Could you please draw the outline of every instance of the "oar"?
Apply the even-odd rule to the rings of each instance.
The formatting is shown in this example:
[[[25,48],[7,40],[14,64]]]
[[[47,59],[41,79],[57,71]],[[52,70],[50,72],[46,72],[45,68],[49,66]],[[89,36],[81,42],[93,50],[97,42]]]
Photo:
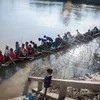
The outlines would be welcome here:
[[[15,66],[16,64],[13,59],[9,56],[10,60],[12,61]]]

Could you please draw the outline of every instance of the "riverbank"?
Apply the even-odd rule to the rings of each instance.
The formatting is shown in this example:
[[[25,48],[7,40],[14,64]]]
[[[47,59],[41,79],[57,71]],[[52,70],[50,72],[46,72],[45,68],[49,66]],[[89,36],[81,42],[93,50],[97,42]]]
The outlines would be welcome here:
[[[93,100],[100,100],[100,91],[94,91],[86,89],[79,89],[81,90],[73,88],[69,88],[69,96],[71,96],[72,95],[71,91],[73,90],[73,98],[77,99],[76,98],[79,100],[90,100],[88,99]],[[90,75],[91,74],[87,74],[83,77],[76,78],[75,80],[80,80],[89,81],[96,82],[100,82],[100,72],[95,73]]]

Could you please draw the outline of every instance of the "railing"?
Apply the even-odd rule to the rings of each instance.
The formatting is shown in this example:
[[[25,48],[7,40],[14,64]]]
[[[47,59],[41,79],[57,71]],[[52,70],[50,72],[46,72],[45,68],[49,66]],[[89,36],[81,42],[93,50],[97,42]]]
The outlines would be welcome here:
[[[96,82],[84,81],[70,80],[58,79],[52,79],[52,84],[56,83],[56,85],[59,85],[59,90],[58,99],[66,97],[66,91],[68,86],[69,88],[69,86],[74,88],[83,89],[87,89],[96,91],[100,91],[100,82]],[[29,81],[33,81],[31,80],[36,81],[38,82],[38,91],[41,91],[42,90],[42,86],[43,84],[44,78],[38,77],[34,77],[30,76],[28,77]]]

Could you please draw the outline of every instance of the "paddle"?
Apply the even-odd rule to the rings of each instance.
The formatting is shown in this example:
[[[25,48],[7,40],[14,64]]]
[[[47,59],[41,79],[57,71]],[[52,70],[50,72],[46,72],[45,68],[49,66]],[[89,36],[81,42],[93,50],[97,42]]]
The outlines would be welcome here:
[[[12,61],[15,66],[16,64],[13,59],[9,56],[10,60]]]

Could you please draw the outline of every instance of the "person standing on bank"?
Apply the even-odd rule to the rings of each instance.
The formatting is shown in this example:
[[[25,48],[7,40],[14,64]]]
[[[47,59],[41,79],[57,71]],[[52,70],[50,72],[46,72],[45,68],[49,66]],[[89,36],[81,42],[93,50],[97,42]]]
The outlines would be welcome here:
[[[47,74],[44,79],[44,87],[45,89],[43,99],[44,100],[45,96],[46,98],[47,89],[52,86],[51,85],[52,74],[53,70],[51,69],[47,69]]]

